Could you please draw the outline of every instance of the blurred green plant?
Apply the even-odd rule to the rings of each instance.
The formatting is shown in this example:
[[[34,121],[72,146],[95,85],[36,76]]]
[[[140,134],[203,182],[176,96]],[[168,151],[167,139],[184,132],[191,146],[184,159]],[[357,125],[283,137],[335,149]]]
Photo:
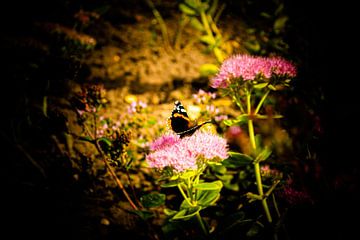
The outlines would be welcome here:
[[[286,54],[288,50],[289,46],[284,39],[284,35],[285,31],[288,26],[289,17],[286,13],[284,3],[278,3],[274,1],[275,6],[271,9],[267,9],[261,12],[260,16],[263,20],[263,25],[266,27],[256,28],[247,28],[248,39],[244,43],[245,48],[252,54],[263,55],[267,55],[272,52]]]
[[[93,144],[100,155],[108,173],[110,174],[116,184],[120,189],[133,209],[138,212],[139,208],[139,202],[135,195],[134,197],[138,205],[132,200],[123,184],[117,176],[113,166],[124,167],[127,171],[131,163],[130,159],[126,156],[126,148],[130,141],[130,133],[121,129],[119,121],[114,123],[109,119],[104,119],[99,116],[99,111],[105,107],[108,101],[104,98],[104,90],[102,84],[95,84],[93,85],[83,86],[80,93],[76,94],[72,99],[72,105],[76,111],[78,124],[83,128],[82,133],[80,136],[73,134],[77,139]]]
[[[219,6],[219,0],[185,0],[184,2],[179,4],[179,8],[183,14],[184,21],[190,23],[192,27],[193,27],[200,31],[202,34],[199,40],[207,45],[207,52],[213,52],[218,62],[221,63],[225,59],[228,54],[225,49],[227,44],[219,29],[216,24],[222,13],[225,8],[225,4],[224,3]]]
[[[146,0],[147,5],[150,7],[156,20],[160,27],[161,34],[164,42],[165,49],[171,52],[175,49],[177,50],[181,49],[182,41],[182,33],[185,27],[189,25],[200,32],[200,36],[198,37],[198,41],[206,45],[205,53],[213,53],[218,63],[222,63],[226,57],[233,53],[233,43],[225,38],[222,34],[220,29],[218,28],[217,23],[226,5],[225,3],[219,4],[219,0],[185,0],[179,4],[179,9],[182,14],[180,18],[179,25],[173,41],[171,41],[167,25],[166,24],[160,13],[156,8],[154,4],[151,0]],[[217,72],[218,68],[217,64],[207,63],[201,66],[199,70],[202,76],[207,77],[213,75]]]

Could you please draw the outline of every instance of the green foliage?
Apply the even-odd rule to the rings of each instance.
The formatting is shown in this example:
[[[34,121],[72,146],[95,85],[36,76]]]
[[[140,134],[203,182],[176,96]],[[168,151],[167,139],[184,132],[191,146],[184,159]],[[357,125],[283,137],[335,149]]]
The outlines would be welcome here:
[[[198,194],[196,199],[198,204],[204,208],[212,205],[218,200],[220,196],[220,192],[221,188],[220,189],[210,190],[202,190],[198,191]]]
[[[261,150],[260,151],[256,157],[254,161],[255,162],[261,162],[266,160],[270,156],[272,152],[269,148],[266,147]]]
[[[161,185],[162,188],[166,188],[177,187],[177,186],[179,183],[179,181],[175,180],[177,181],[172,181],[165,183]]]
[[[147,220],[154,217],[154,213],[149,211],[143,210],[139,211],[141,210],[134,210],[133,212],[137,215],[142,219],[146,221]]]
[[[194,189],[203,190],[219,190],[221,189],[223,185],[221,181],[216,181],[212,182],[206,182],[195,184],[193,186]]]
[[[240,153],[236,152],[229,152],[230,157],[226,159],[222,162],[224,166],[225,166],[228,168],[237,168],[243,166],[245,166],[253,162],[253,158],[252,157],[245,154]]]
[[[204,64],[200,66],[200,75],[203,76],[208,76],[215,75],[218,71],[218,66],[214,64],[211,64],[207,63],[209,64]]]
[[[246,123],[247,123],[249,116],[248,118],[248,114],[242,114],[240,115],[235,119],[230,120],[232,119],[225,120],[223,121],[225,125],[230,126],[240,125]]]
[[[165,194],[155,193],[151,193],[149,194],[143,195],[140,199],[141,202],[144,207],[147,208],[157,207],[165,204],[166,195]]]
[[[201,206],[197,206],[193,207],[186,207],[176,213],[171,219],[171,221],[182,220],[188,220],[195,216],[202,208]]]
[[[224,40],[216,24],[215,18],[218,19],[221,14],[223,10],[225,5],[218,6],[218,0],[207,0],[201,1],[189,0],[185,0],[184,2],[179,4],[179,8],[183,15],[190,19],[191,25],[196,29],[202,32],[203,34],[199,39],[199,41],[204,43],[208,46],[207,49],[213,52],[215,56],[219,63],[220,63],[225,59],[227,55],[232,53],[226,52],[226,46],[227,44]]]
[[[285,5],[283,3],[279,4],[275,1],[272,1],[278,5],[272,6],[271,9],[265,9],[259,14],[264,20],[263,24],[268,25],[268,30],[253,28],[249,28],[248,31],[249,37],[244,44],[246,48],[250,53],[264,55],[268,55],[273,52],[287,53],[289,46],[284,40],[284,35],[285,31],[288,27],[289,17],[286,13]]]

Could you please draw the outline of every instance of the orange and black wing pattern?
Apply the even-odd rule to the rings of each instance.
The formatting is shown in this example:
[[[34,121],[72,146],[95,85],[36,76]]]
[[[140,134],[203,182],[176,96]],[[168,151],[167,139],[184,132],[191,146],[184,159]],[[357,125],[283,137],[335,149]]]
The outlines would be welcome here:
[[[189,118],[186,110],[180,101],[175,101],[174,105],[174,109],[173,109],[170,117],[169,118],[169,125],[174,132],[182,137],[188,136],[191,135],[198,129],[202,126],[207,123],[209,123],[212,121],[207,121],[202,123],[198,125],[193,125],[191,122],[190,118]]]

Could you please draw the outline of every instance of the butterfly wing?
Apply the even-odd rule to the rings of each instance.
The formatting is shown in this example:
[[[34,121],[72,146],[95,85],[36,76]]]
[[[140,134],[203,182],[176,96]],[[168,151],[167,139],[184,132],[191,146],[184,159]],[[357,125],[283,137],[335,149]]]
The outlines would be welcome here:
[[[210,123],[213,121],[206,121],[202,123],[194,126],[195,127],[192,127],[182,132],[178,132],[177,134],[180,135],[180,138],[184,138],[183,137],[192,135],[193,133],[204,125],[208,123]]]
[[[176,101],[175,104],[174,108],[169,119],[169,124],[173,131],[178,134],[181,138],[183,137],[192,135],[193,133],[205,124],[210,123],[211,123],[211,121],[207,121],[200,124],[194,126],[192,125],[185,108],[183,106],[180,101]]]
[[[178,101],[176,101],[175,104],[174,108],[169,119],[170,126],[174,132],[178,133],[183,132],[189,130],[191,126],[191,122],[185,109],[182,104]]]

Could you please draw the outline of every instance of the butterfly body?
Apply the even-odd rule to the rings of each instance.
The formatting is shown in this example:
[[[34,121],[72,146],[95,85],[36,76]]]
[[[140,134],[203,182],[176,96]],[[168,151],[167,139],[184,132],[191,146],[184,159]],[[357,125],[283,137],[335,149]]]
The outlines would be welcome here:
[[[200,124],[193,124],[188,116],[187,112],[183,106],[180,101],[175,101],[174,105],[174,109],[173,109],[170,117],[169,118],[169,124],[172,130],[182,138],[183,137],[191,135],[202,126],[207,123],[211,123],[211,121],[207,121]]]

